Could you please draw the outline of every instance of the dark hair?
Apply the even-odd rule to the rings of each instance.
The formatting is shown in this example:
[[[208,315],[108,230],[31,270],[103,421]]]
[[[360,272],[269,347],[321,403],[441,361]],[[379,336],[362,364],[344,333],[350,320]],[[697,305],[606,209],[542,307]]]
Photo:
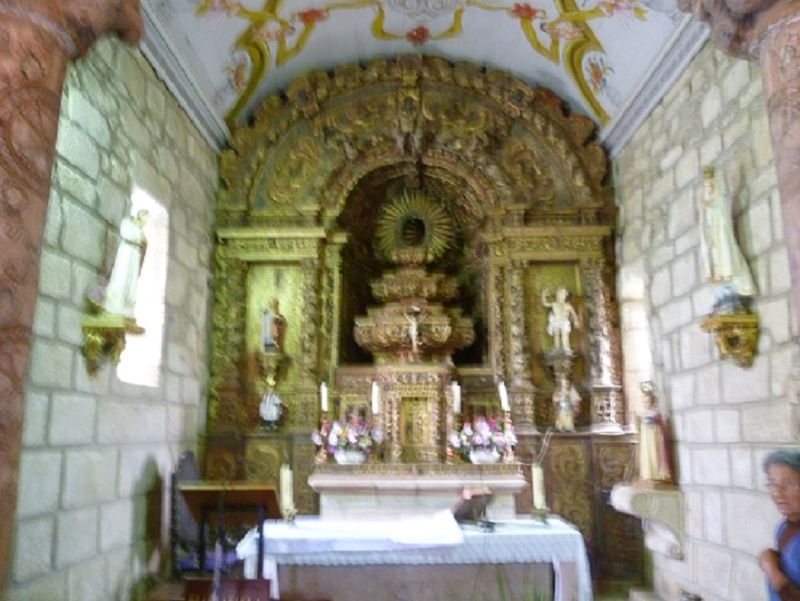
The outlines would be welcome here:
[[[800,450],[779,449],[769,453],[765,458],[762,465],[765,472],[773,465],[784,465],[792,469],[800,475]]]

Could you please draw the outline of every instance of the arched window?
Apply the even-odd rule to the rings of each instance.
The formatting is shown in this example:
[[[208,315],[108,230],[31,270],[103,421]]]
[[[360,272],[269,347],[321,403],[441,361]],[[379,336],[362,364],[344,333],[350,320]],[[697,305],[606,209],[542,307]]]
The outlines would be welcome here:
[[[144,228],[147,244],[138,284],[135,311],[136,323],[146,331],[143,335],[126,335],[126,346],[117,368],[117,375],[120,380],[128,383],[158,388],[162,361],[162,354],[165,314],[165,291],[168,262],[169,240],[169,216],[164,206],[145,190],[135,185],[132,191],[131,213],[135,214],[140,210],[145,209],[150,213]]]

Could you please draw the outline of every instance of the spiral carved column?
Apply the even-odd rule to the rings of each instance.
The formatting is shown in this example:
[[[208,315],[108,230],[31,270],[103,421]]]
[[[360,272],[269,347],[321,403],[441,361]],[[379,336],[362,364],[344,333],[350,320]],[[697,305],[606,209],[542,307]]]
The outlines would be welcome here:
[[[77,0],[59,3],[46,0],[0,0],[0,216],[0,340],[0,533],[0,597],[7,581],[17,492],[21,431],[23,392],[30,359],[31,330],[38,289],[39,261],[58,123],[61,92],[68,61],[85,53],[98,36],[114,31],[130,42],[138,40],[142,30],[138,0]]]
[[[514,261],[508,271],[509,341],[509,369],[511,377],[511,386],[510,390],[514,420],[517,425],[524,428],[535,428],[534,409],[534,387],[532,381],[531,364],[528,339],[525,329],[524,275],[525,263],[520,261]]]
[[[619,329],[614,320],[615,311],[612,304],[609,286],[604,277],[604,269],[605,263],[603,259],[585,259],[580,262],[582,277],[585,284],[587,301],[586,305],[589,315],[588,331],[592,386],[592,408],[591,425],[593,430],[619,429],[624,413],[621,391],[621,373],[622,373]]]

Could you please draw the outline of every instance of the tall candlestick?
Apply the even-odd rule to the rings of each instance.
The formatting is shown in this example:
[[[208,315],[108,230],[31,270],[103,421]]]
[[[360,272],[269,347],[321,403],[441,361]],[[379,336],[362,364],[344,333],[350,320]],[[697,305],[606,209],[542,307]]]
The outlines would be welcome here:
[[[371,396],[372,411],[373,415],[378,415],[380,411],[380,390],[378,385],[376,381],[372,381]]]
[[[461,413],[461,391],[460,386],[456,381],[451,382],[451,386],[453,402],[453,411],[456,415]]]
[[[507,412],[511,410],[510,409],[507,391],[505,384],[501,381],[498,385],[498,392],[500,399],[502,411]]]
[[[320,395],[321,408],[322,412],[327,412],[329,408],[328,405],[328,392],[326,384],[323,381],[320,385],[319,393]]]
[[[533,503],[534,509],[541,510],[546,508],[546,504],[543,466],[539,463],[534,463],[532,466],[532,485]]]
[[[281,510],[285,517],[293,513],[294,513],[293,492],[293,476],[291,468],[288,464],[283,464],[280,469],[280,500]]]

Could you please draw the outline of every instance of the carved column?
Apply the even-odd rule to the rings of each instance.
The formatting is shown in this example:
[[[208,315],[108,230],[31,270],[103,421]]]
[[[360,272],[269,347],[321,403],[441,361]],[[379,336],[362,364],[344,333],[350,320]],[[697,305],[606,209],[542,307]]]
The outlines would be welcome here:
[[[347,240],[347,234],[341,233],[335,235],[332,242],[326,246],[322,301],[322,318],[321,363],[321,373],[324,380],[334,382],[334,371],[338,365],[341,312],[341,284],[342,250]]]
[[[681,9],[694,14],[697,18],[710,24],[713,39],[721,49],[731,55],[752,60],[760,60],[777,171],[785,236],[789,258],[796,322],[800,323],[800,0],[677,0]]]
[[[534,387],[532,382],[531,365],[528,340],[525,330],[525,312],[524,283],[525,261],[513,261],[509,270],[508,281],[509,335],[509,353],[510,391],[512,404],[513,418],[516,424],[523,428],[535,428],[534,407]]]
[[[303,285],[303,298],[304,326],[301,341],[300,364],[300,372],[301,382],[310,383],[315,387],[319,379],[318,369],[319,365],[319,331],[321,320],[320,303],[321,293],[320,262],[315,259],[302,259],[301,265],[305,277]]]
[[[58,121],[61,91],[68,61],[84,53],[99,36],[109,32],[117,32],[129,42],[137,41],[142,31],[138,0],[74,0],[70,2],[53,2],[49,0],[0,0],[0,249],[0,421],[0,533],[0,596],[7,582],[16,500],[21,431],[23,390],[30,360],[30,337],[38,285],[39,259]]]
[[[619,331],[613,319],[615,313],[611,304],[609,284],[604,277],[604,259],[581,259],[580,266],[585,287],[586,300],[585,304],[589,317],[588,332],[592,387],[592,409],[591,424],[592,430],[618,429],[624,411],[621,394],[621,361]]]
[[[208,421],[209,431],[234,431],[239,428],[258,423],[257,406],[244,404],[239,400],[246,392],[245,382],[254,379],[254,374],[242,373],[241,349],[245,348],[244,331],[237,326],[245,321],[248,264],[230,254],[227,242],[223,240],[218,243],[215,253],[215,279],[218,283],[214,290],[214,317],[212,321]],[[248,408],[251,413],[248,417]]]
[[[506,365],[504,326],[505,271],[502,265],[492,263],[489,267],[489,285],[486,289],[484,303],[487,308],[488,324],[490,361],[494,374],[501,377],[505,377]]]

